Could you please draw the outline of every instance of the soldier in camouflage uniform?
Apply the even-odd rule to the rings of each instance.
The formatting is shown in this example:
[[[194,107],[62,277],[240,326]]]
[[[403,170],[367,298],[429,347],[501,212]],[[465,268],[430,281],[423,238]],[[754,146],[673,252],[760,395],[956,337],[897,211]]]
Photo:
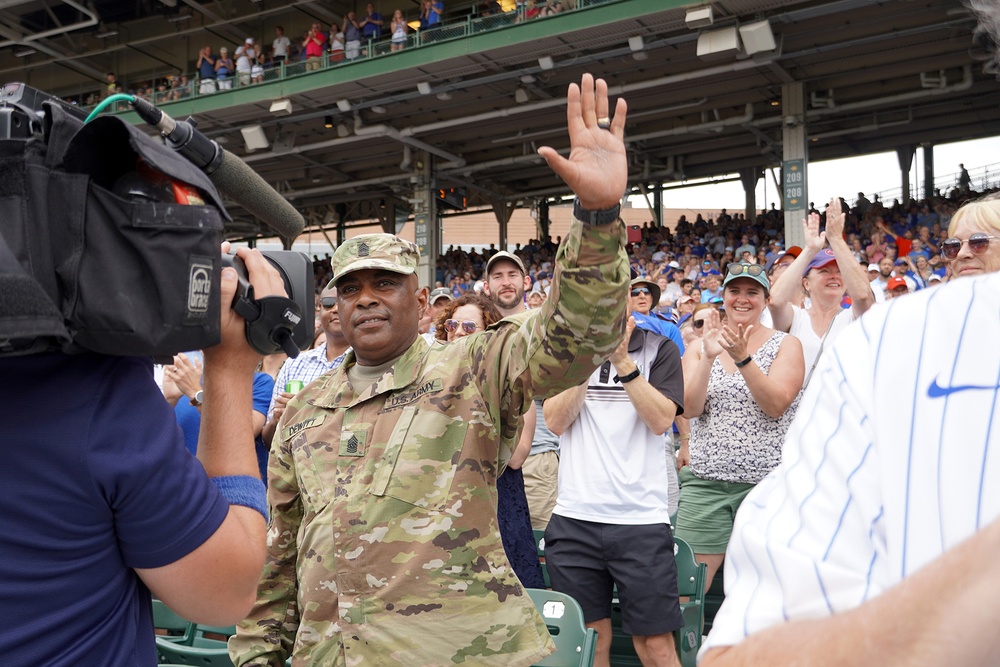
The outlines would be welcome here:
[[[365,235],[340,245],[333,260],[343,331],[352,347],[341,367],[315,381],[288,403],[273,444],[269,472],[268,560],[260,581],[256,606],[229,643],[235,664],[281,667],[290,654],[293,667],[335,666],[531,665],[555,650],[543,623],[514,573],[503,550],[496,518],[496,479],[515,446],[524,411],[532,407],[531,396],[549,396],[583,381],[616,347],[623,336],[628,275],[623,224],[613,219],[627,180],[623,133],[626,103],[620,99],[610,126],[606,83],[585,75],[580,87],[569,86],[568,115],[572,152],[568,160],[546,147],[539,152],[578,195],[574,224],[560,249],[551,297],[542,307],[445,346],[429,346],[416,332],[429,295],[414,275],[419,256],[415,245],[387,234]]]

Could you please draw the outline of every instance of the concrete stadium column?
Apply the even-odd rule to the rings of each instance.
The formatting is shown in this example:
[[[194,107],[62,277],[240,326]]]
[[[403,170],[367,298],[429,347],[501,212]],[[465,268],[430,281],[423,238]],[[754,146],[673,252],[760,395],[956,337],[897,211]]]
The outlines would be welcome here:
[[[923,150],[924,192],[924,198],[927,199],[934,196],[934,144],[926,143],[922,145]]]
[[[663,183],[659,181],[654,184],[653,193],[653,206],[656,226],[660,228],[664,227],[663,210]]]
[[[745,216],[751,225],[755,223],[756,219],[756,186],[763,173],[762,167],[752,167],[739,170],[741,182],[744,188],[745,194]]]
[[[784,218],[784,230],[786,245],[803,245],[804,241],[802,230],[801,221],[807,210],[808,204],[807,178],[808,152],[804,86],[801,82],[782,85],[783,143],[782,188],[780,193]]]
[[[506,250],[508,241],[507,236],[508,224],[516,205],[514,202],[509,202],[502,197],[492,196],[490,199],[492,209],[498,224],[498,242],[497,247],[501,250]]]
[[[417,270],[419,285],[434,288],[436,277],[436,264],[441,252],[441,222],[434,189],[434,181],[433,156],[423,152],[414,160],[414,203],[415,241],[420,251],[420,260]]]
[[[539,202],[537,209],[536,230],[536,238],[543,243],[549,236],[550,220],[549,201],[544,199]]]
[[[915,145],[907,145],[896,149],[897,157],[901,172],[901,203],[907,205],[911,198],[910,170],[915,151]]]

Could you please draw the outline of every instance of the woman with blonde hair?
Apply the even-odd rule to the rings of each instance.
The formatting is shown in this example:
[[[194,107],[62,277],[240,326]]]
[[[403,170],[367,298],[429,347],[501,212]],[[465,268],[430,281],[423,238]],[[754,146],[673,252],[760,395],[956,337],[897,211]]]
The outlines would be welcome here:
[[[1000,193],[995,193],[965,204],[953,215],[948,230],[949,237],[941,245],[942,256],[949,264],[949,275],[954,278],[1000,271]]]

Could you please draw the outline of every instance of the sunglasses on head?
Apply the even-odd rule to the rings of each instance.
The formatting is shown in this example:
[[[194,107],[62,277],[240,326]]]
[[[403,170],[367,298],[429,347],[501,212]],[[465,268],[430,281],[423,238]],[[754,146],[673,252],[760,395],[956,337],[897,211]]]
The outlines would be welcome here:
[[[727,268],[730,275],[737,276],[745,274],[752,276],[758,276],[764,274],[764,267],[758,264],[730,263]]]
[[[325,310],[329,310],[333,308],[337,305],[337,297],[322,297],[320,300],[321,307]]]
[[[474,333],[479,327],[479,326],[476,322],[467,320],[463,321],[459,321],[454,319],[449,319],[444,322],[445,329],[450,332],[456,332],[460,326],[465,333],[470,334]]]
[[[975,254],[981,254],[986,251],[992,239],[999,238],[982,232],[978,232],[971,235],[967,241],[962,240],[954,237],[946,239],[941,245],[943,255],[950,260],[955,259],[960,251],[963,244],[968,242],[970,250]]]
[[[650,289],[646,287],[637,287],[632,289],[630,293],[632,297],[637,297],[641,294],[651,295]]]

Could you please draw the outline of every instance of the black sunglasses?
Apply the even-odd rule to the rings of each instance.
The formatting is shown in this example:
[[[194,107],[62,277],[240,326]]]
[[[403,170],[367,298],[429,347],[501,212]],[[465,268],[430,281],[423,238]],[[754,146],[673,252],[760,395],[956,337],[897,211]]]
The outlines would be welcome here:
[[[978,232],[971,235],[967,241],[970,249],[975,254],[981,254],[986,251],[992,239],[999,238],[982,232]],[[941,245],[942,253],[947,259],[951,260],[955,259],[960,251],[962,246],[966,241],[953,237],[945,240]]]
[[[630,293],[632,297],[637,297],[641,294],[645,294],[650,295],[651,293],[650,289],[645,287],[638,287],[632,289]]]
[[[329,310],[333,308],[337,305],[337,297],[322,297],[320,300],[321,307],[325,310]]]
[[[478,328],[479,326],[476,322],[467,320],[461,322],[453,319],[449,319],[444,322],[445,329],[450,332],[456,332],[460,325],[465,333],[470,334],[474,333]]]
[[[705,324],[705,319],[700,319],[702,320],[694,320],[692,321],[692,325],[695,329],[699,329],[703,328]]]
[[[752,276],[759,276],[764,273],[764,267],[758,264],[730,263],[727,268],[730,275],[737,276],[745,274]]]

